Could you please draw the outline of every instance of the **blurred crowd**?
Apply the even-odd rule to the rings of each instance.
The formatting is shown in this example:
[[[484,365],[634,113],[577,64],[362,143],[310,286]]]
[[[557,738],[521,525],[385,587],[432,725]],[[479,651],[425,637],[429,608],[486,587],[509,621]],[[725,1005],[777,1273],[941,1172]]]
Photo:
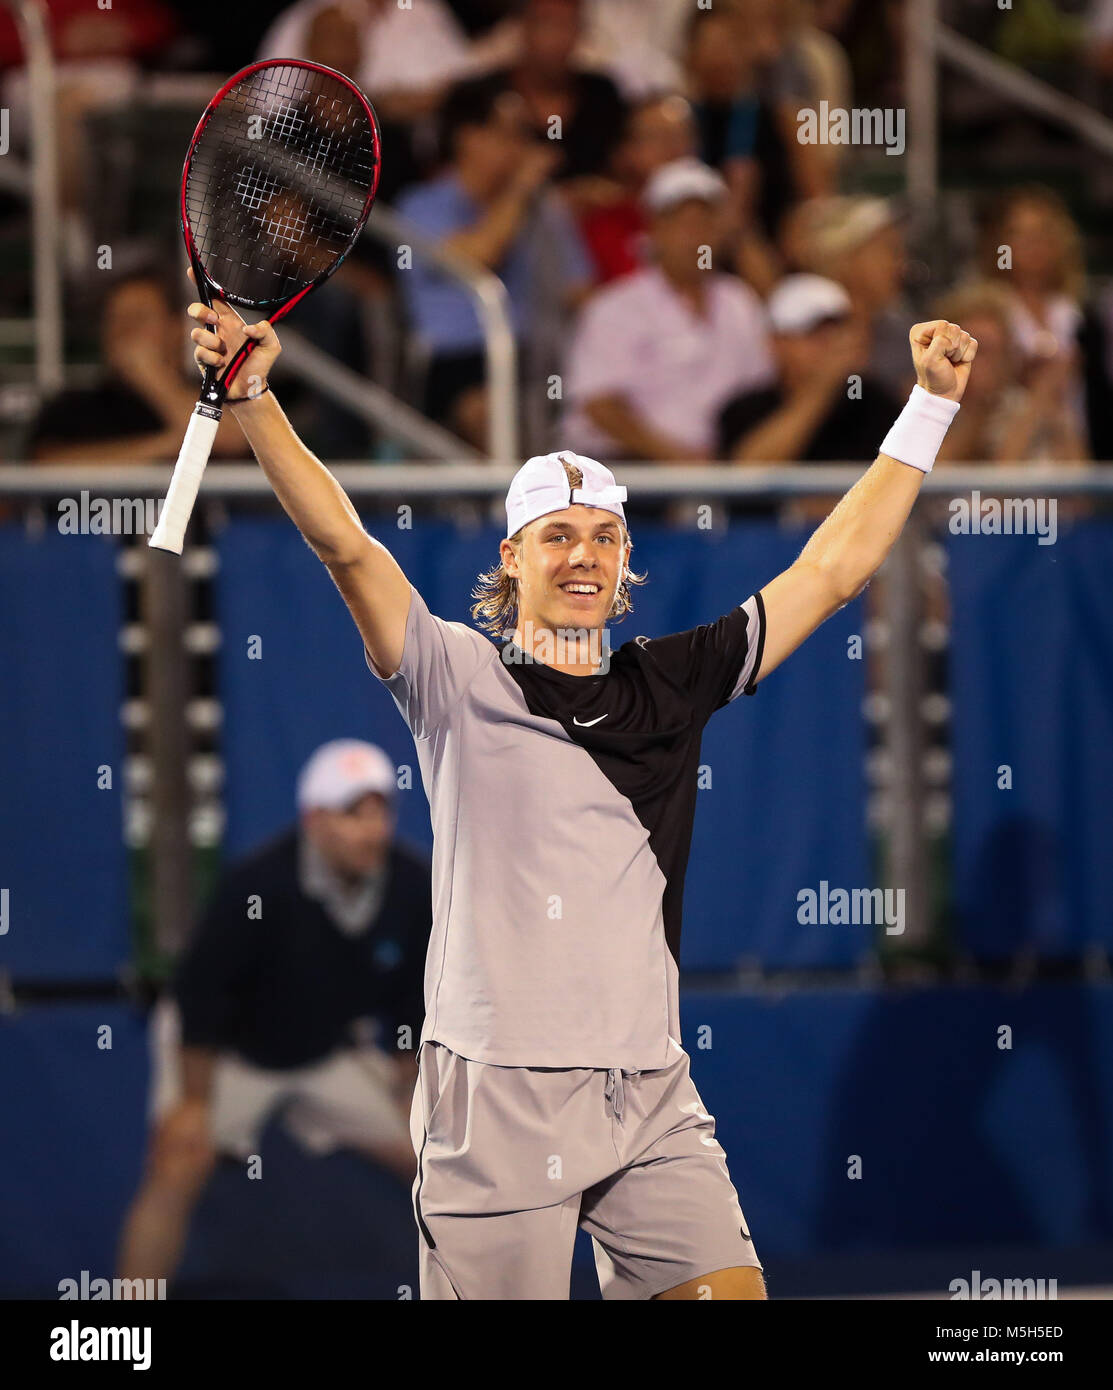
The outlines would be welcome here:
[[[881,149],[798,139],[800,111],[903,106],[902,2],[890,0],[480,0],[304,0],[269,13],[238,13],[221,45],[197,29],[190,8],[160,0],[117,0],[107,17],[63,0],[50,4],[59,59],[66,245],[78,303],[85,295],[100,337],[98,372],[42,405],[26,434],[22,455],[36,461],[172,459],[195,386],[186,344],[181,250],[158,237],[126,237],[111,276],[88,271],[99,245],[85,147],[91,123],[133,99],[145,77],[205,80],[253,58],[308,57],[347,71],[368,91],[385,127],[381,194],[420,235],[411,255],[367,241],[331,281],[301,305],[290,325],[361,374],[380,382],[480,453],[487,450],[491,411],[484,332],[469,294],[424,251],[430,242],[498,275],[505,287],[519,361],[523,454],[564,445],[602,459],[731,464],[870,461],[913,382],[907,332],[914,321],[945,316],[977,336],[981,353],[965,405],[944,446],[944,461],[1060,463],[1112,458],[1113,297],[1087,271],[1085,241],[1068,200],[1044,183],[1012,183],[969,198],[972,232],[966,254],[941,267],[914,238],[904,206],[890,191],[902,175]],[[310,444],[325,458],[408,459],[413,451],[292,379],[277,390]],[[25,76],[0,28],[5,98],[15,110]],[[243,458],[244,444],[230,422],[217,438],[216,458]],[[1091,36],[1109,29],[1108,4],[1090,13]],[[1013,22],[997,47],[1034,40]],[[1094,40],[1093,71],[1108,60]]]

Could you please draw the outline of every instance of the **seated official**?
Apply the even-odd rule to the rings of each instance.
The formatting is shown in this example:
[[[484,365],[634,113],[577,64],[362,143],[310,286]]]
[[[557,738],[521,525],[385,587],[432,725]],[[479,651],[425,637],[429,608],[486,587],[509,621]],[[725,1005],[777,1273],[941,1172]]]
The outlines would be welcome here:
[[[392,1172],[408,1187],[417,1171],[408,1124],[424,1008],[424,965],[432,917],[430,868],[426,855],[393,840],[396,773],[381,749],[353,740],[337,740],[317,749],[302,771],[298,786],[299,824],[228,870],[177,970],[172,988],[177,1008],[162,1011],[163,1033],[180,1030],[180,1078],[174,1079],[167,1049],[154,1108],[158,1121],[142,1187],[127,1216],[120,1251],[120,1275],[129,1278],[170,1278],[180,1260],[190,1214],[218,1155],[244,1163],[257,1153],[266,1122],[281,1108],[286,1126],[305,1147],[318,1155],[347,1147]]]

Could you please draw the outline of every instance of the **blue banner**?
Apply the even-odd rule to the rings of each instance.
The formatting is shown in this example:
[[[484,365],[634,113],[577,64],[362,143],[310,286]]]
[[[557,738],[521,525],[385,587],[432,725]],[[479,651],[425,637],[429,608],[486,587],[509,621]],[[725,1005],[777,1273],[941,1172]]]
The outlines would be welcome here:
[[[0,526],[0,857],[0,890],[7,891],[7,913],[0,925],[0,965],[17,981],[103,979],[115,975],[130,953],[127,859],[122,834],[124,736],[120,716],[124,693],[119,631],[122,618],[122,590],[115,568],[117,545],[112,539],[47,531],[32,538],[19,525]]]
[[[1041,546],[1034,536],[951,536],[947,548],[952,613],[951,662],[955,898],[958,930],[963,943],[979,957],[1002,957],[1027,947],[1045,956],[1079,956],[1091,944],[1113,948],[1113,604],[1113,524],[1096,520],[1060,530],[1054,545]]]

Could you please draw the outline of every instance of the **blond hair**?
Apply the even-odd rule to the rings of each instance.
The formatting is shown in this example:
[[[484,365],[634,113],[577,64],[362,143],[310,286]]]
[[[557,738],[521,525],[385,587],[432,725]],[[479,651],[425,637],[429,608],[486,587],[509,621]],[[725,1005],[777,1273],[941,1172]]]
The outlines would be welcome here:
[[[498,637],[513,630],[517,622],[519,607],[518,581],[507,572],[500,553],[498,564],[480,574],[471,595],[476,600],[470,611],[479,626]],[[646,583],[648,576],[626,568],[617,590],[607,620],[619,620],[633,609],[630,586]],[[577,488],[583,485],[582,470],[561,459],[570,487]],[[517,552],[522,544],[525,530],[524,526],[508,539]],[[622,522],[623,545],[633,545],[626,527]]]
[[[1055,272],[1053,289],[1079,302],[1085,292],[1086,272],[1081,233],[1065,199],[1052,189],[1040,184],[1026,184],[1014,187],[999,196],[986,218],[982,228],[980,253],[984,272],[991,276],[999,273],[997,258],[1006,223],[1017,207],[1028,205],[1040,208],[1048,217],[1059,239],[1058,260]]]

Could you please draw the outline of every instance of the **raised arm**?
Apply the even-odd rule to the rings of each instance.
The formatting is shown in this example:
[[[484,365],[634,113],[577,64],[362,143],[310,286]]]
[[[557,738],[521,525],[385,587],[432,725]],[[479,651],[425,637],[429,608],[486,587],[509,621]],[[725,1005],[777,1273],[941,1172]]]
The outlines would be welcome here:
[[[390,552],[365,532],[353,504],[331,473],[299,440],[271,390],[264,392],[267,376],[281,349],[276,333],[267,321],[247,326],[237,312],[222,301],[215,301],[212,311],[200,302],[189,305],[187,313],[201,325],[191,330],[197,363],[219,367],[248,336],[259,342],[230,389],[227,403],[283,508],[330,573],[351,612],[376,669],[383,677],[393,674],[401,663],[410,601],[410,583]]]
[[[761,590],[766,616],[766,631],[758,682],[770,673],[824,621],[860,593],[883,562],[903,528],[944,435],[962,397],[977,349],[977,341],[955,324],[940,320],[915,325],[909,335],[918,380],[908,404],[884,442],[877,460],[842,499],[811,537],[795,563]],[[883,451],[892,448],[898,457]]]

